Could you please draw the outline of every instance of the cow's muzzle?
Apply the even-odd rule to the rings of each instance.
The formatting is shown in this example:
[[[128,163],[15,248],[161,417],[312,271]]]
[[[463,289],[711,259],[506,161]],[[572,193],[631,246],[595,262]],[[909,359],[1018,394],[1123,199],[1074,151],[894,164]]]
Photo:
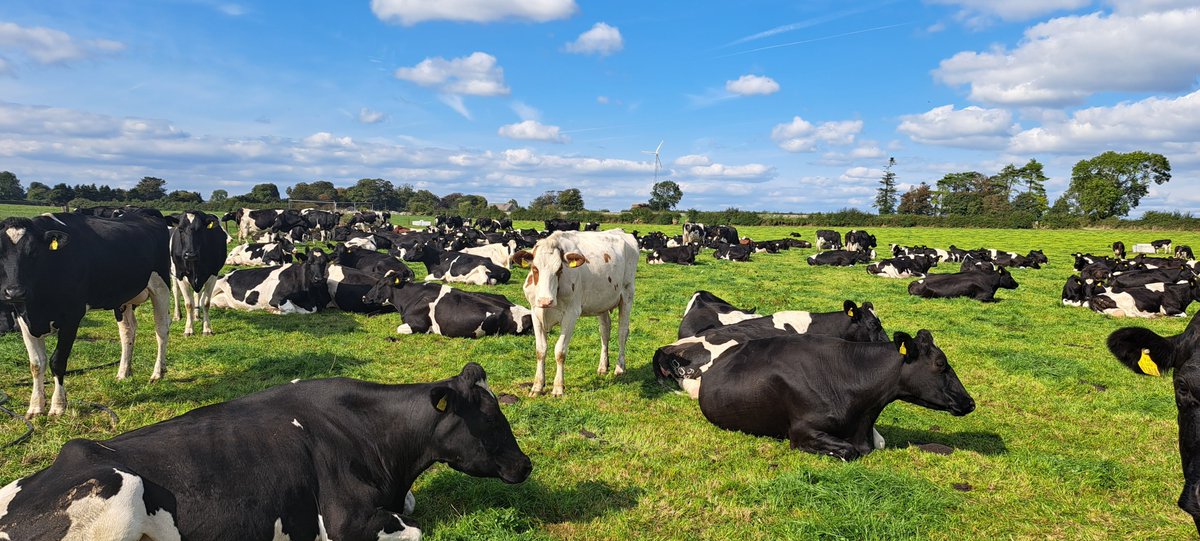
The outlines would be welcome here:
[[[11,286],[13,287],[8,287],[3,290],[3,296],[2,300],[12,303],[19,303],[24,301],[27,293],[24,287],[18,286]]]

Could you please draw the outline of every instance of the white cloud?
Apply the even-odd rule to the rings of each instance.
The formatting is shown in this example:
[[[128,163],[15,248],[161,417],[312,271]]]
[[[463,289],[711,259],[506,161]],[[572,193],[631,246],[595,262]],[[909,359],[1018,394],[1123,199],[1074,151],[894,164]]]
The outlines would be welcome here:
[[[706,166],[712,164],[711,159],[704,155],[685,155],[674,160],[674,164],[678,166],[688,167],[691,166]]]
[[[877,181],[883,176],[884,172],[882,169],[871,168],[859,166],[848,169],[838,178],[846,182],[854,182]]]
[[[781,148],[790,152],[814,152],[820,143],[825,143],[833,145],[847,145],[853,143],[857,134],[861,132],[863,125],[862,120],[835,121],[825,122],[816,126],[796,115],[790,123],[776,125],[772,131],[771,137]]]
[[[0,102],[0,133],[23,134],[69,138],[76,137],[98,138],[109,137],[149,137],[168,138],[183,137],[187,135],[165,120],[135,118],[131,117],[122,118],[62,108],[43,107]]]
[[[747,182],[771,180],[776,174],[776,169],[770,166],[755,163],[737,166],[733,166],[716,163],[705,165],[698,165],[687,168],[683,174],[703,178],[723,178],[740,179]]]
[[[382,112],[372,110],[366,107],[361,108],[357,119],[362,123],[367,124],[373,124],[381,122],[386,119],[386,115]]]
[[[965,19],[980,15],[998,17],[1007,21],[1021,21],[1028,20],[1055,12],[1078,9],[1090,5],[1093,0],[925,0],[929,3],[945,5],[959,6],[963,9],[958,18]]]
[[[578,9],[573,0],[372,0],[371,9],[380,20],[409,26],[425,21],[442,20],[485,23],[508,19],[529,20],[539,22],[565,18],[574,14]]]
[[[511,105],[512,110],[523,120],[540,120],[541,116],[541,112],[537,109],[520,101],[514,101]]]
[[[0,49],[43,65],[66,63],[106,54],[116,53],[125,50],[125,45],[116,41],[103,39],[79,40],[62,31],[43,27],[24,27],[10,22],[0,22]],[[10,71],[12,64],[9,59],[0,57],[0,74]]]
[[[566,136],[561,134],[559,126],[546,125],[534,120],[526,120],[518,123],[501,126],[498,131],[499,136],[513,139],[545,141],[559,143],[564,143],[570,140]]]
[[[848,152],[837,152],[831,151],[823,153],[820,163],[824,165],[843,165],[864,160],[871,160],[881,158],[886,155],[876,142],[872,141],[865,141]]]
[[[896,131],[907,134],[912,140],[921,143],[964,148],[987,149],[1002,148],[1007,144],[1009,137],[1019,129],[1019,125],[1013,123],[1012,114],[1005,109],[988,109],[972,106],[956,110],[952,104],[934,108],[922,114],[901,116],[902,120]]]
[[[1119,150],[1132,149],[1139,146],[1164,147],[1170,144],[1186,144],[1200,141],[1200,91],[1176,98],[1154,97],[1135,102],[1125,102],[1109,107],[1094,107],[1076,111],[1067,119],[1020,132],[1014,136],[1009,151],[1016,153],[1035,153],[1039,152],[1068,153],[1074,152],[1087,153],[1110,149]]]
[[[606,96],[600,95],[602,96],[597,96],[596,100],[598,104],[605,105],[610,102],[610,98]],[[4,66],[0,65],[0,72],[3,71],[2,67]]]
[[[448,60],[441,57],[427,58],[415,66],[398,68],[395,72],[396,79],[406,80],[425,87],[437,87],[443,93],[459,95],[486,96],[509,95],[510,89],[504,84],[503,69],[497,65],[496,57],[482,52],[474,52],[470,56]]]
[[[1106,3],[1112,5],[1114,12],[1122,14],[1137,14],[1167,11],[1175,9],[1183,9],[1196,6],[1195,0],[1107,0]]]
[[[754,75],[744,75],[736,80],[731,80],[726,82],[725,89],[730,93],[742,96],[761,95],[767,95],[780,91],[780,86],[776,81],[769,77]]]
[[[442,94],[438,96],[439,101],[440,101],[469,120],[473,118],[470,112],[466,107],[461,95],[451,94]]]
[[[218,10],[229,16],[235,17],[244,15],[246,13],[246,9],[242,6],[237,4],[223,4],[218,6]]]
[[[1047,106],[1079,103],[1096,92],[1181,92],[1192,88],[1200,68],[1200,47],[1196,46],[1196,28],[1200,28],[1200,8],[1142,14],[1134,16],[1094,14],[1057,18],[1028,28],[1021,42],[1012,50],[999,46],[987,52],[964,51],[942,61],[934,73],[935,78],[949,85],[970,85],[970,99],[989,103],[1010,105]]]
[[[618,28],[609,25],[603,22],[598,22],[589,30],[581,34],[576,40],[565,45],[565,50],[572,53],[585,54],[597,54],[603,57],[623,50],[623,39]]]

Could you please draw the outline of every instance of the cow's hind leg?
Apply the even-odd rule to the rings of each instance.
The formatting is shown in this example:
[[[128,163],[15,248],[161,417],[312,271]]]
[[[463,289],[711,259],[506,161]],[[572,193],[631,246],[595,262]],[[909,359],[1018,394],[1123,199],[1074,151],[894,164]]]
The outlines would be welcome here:
[[[860,457],[861,453],[850,442],[829,434],[803,425],[798,423],[791,428],[788,434],[791,447],[818,454],[836,457],[846,461],[854,460]]]
[[[16,319],[21,331],[29,359],[32,383],[32,391],[29,406],[25,417],[31,418],[44,413],[45,403],[44,379],[48,362],[47,357],[45,338],[33,336],[30,332],[24,318],[17,315]]]
[[[211,327],[209,317],[209,310],[213,293],[217,280],[217,276],[211,276],[201,290],[198,301],[199,308],[202,314],[203,324],[203,329],[202,331],[204,335],[213,335],[214,333]]]
[[[600,346],[600,356],[597,372],[600,376],[607,374],[609,367],[609,344],[611,336],[611,317],[609,312],[603,312],[598,315],[598,319]]]
[[[156,381],[162,378],[165,372],[166,352],[170,325],[169,300],[169,292],[166,282],[156,273],[152,273],[148,285],[150,299],[153,306],[157,344],[157,352],[155,365],[151,377],[151,381]],[[191,308],[189,305],[189,323],[193,317]],[[186,293],[191,294],[193,290],[189,289]]]
[[[131,362],[134,342],[136,337],[137,327],[135,312],[136,305],[126,304],[117,309],[118,327],[121,349],[120,361],[116,379],[121,380],[128,378],[131,374]]]
[[[195,308],[195,296],[190,279],[186,278],[176,280],[172,280],[174,286],[173,290],[178,291],[177,295],[183,297],[184,309],[186,312],[184,336],[192,336],[194,332]],[[172,304],[176,310],[178,309],[178,298]],[[171,320],[175,321],[179,320],[177,311]]]
[[[630,321],[633,298],[633,291],[631,286],[630,291],[622,297],[619,307],[618,332],[618,361],[614,374],[619,376],[625,372],[626,344],[630,329]]]

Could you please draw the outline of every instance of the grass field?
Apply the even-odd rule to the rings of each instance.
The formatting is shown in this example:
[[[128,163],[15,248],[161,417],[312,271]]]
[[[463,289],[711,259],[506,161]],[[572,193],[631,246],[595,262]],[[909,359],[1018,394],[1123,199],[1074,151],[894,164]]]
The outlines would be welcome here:
[[[0,484],[47,466],[70,437],[105,438],[215,402],[224,401],[297,378],[348,376],[384,382],[428,381],[454,375],[469,360],[484,364],[493,390],[521,397],[504,410],[535,469],[529,481],[515,487],[435,467],[418,480],[416,517],[431,539],[1177,539],[1195,535],[1190,518],[1174,506],[1182,483],[1176,440],[1175,410],[1170,379],[1138,377],[1119,365],[1104,348],[1106,334],[1125,325],[1144,325],[1164,335],[1182,331],[1187,319],[1115,320],[1058,302],[1075,250],[1105,253],[1113,240],[1145,242],[1162,237],[1200,247],[1200,234],[1174,232],[873,229],[883,247],[889,243],[991,247],[1021,252],[1042,247],[1050,259],[1048,268],[1014,271],[1020,289],[999,291],[1000,303],[912,298],[906,292],[907,281],[870,277],[862,268],[813,268],[803,262],[814,249],[755,256],[752,263],[717,261],[705,250],[694,267],[640,265],[626,374],[618,378],[595,375],[598,346],[595,318],[581,319],[567,362],[566,397],[525,398],[534,366],[532,337],[493,337],[477,340],[395,335],[396,314],[371,318],[334,312],[295,317],[213,311],[214,336],[182,337],[182,325],[173,325],[166,380],[148,384],[154,345],[149,309],[138,310],[143,337],[137,344],[132,381],[115,382],[115,366],[68,376],[71,399],[107,405],[122,417],[114,430],[106,415],[77,406],[61,419],[38,419],[32,441],[0,451]],[[873,302],[887,332],[930,329],[979,407],[961,419],[899,402],[887,408],[877,423],[889,446],[852,464],[790,450],[786,442],[719,430],[704,420],[695,401],[657,385],[648,366],[654,349],[673,340],[684,304],[696,289],[707,289],[735,304],[768,313],[786,309],[838,311],[844,299]],[[93,312],[86,318],[70,367],[85,368],[116,361],[120,350],[111,312]],[[0,389],[12,396],[8,406],[23,413],[28,395],[28,363],[19,335],[0,337]],[[767,240],[798,231],[811,241],[815,228],[741,228],[743,234]],[[490,289],[524,304],[520,286],[526,272],[515,268],[512,283]],[[0,442],[23,433],[21,423],[0,418]],[[931,441],[955,448],[951,455],[930,454],[914,445]],[[679,231],[676,227],[637,226],[641,230]]]

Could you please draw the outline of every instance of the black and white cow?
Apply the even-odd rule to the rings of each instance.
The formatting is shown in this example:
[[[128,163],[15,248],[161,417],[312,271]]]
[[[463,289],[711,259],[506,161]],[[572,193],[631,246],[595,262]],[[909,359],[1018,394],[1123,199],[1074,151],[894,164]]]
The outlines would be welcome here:
[[[594,222],[587,222],[584,226],[584,231],[599,231],[600,223]]]
[[[869,264],[874,255],[874,251],[869,252],[840,250],[832,250],[816,254],[807,258],[808,265],[819,266],[823,265],[834,266],[852,266],[858,263]]]
[[[209,317],[209,308],[212,292],[226,258],[227,246],[226,241],[227,235],[216,216],[198,211],[188,211],[181,214],[170,235],[170,245],[173,276],[172,284],[176,297],[173,303],[174,319],[180,319],[179,302],[181,296],[186,314],[184,336],[194,335],[195,312],[199,310],[202,320],[202,331],[204,335],[213,335]]]
[[[717,427],[788,440],[792,448],[852,461],[884,446],[873,426],[884,408],[897,399],[959,416],[972,412],[976,405],[928,330],[920,330],[915,338],[897,331],[891,342],[851,342],[831,337],[811,335],[786,335],[748,341],[727,354],[725,359],[706,372],[698,401],[703,415]]]
[[[233,271],[218,280],[212,296],[212,305],[221,308],[255,311],[262,310],[278,314],[301,313],[313,313],[328,305],[327,268],[329,257],[320,249],[313,249],[306,253],[295,253],[299,262],[276,267],[247,269]]]
[[[820,250],[838,250],[842,249],[842,244],[841,235],[835,231],[831,230],[817,230],[816,235],[816,243],[815,247]]]
[[[1158,240],[1155,240],[1150,243],[1156,253],[1158,252],[1169,253],[1171,252],[1172,245],[1172,241],[1169,239],[1162,239]]]
[[[699,249],[699,244],[690,245],[658,248],[647,254],[647,264],[661,264],[670,263],[682,265],[691,265],[695,264],[695,258]]]
[[[495,265],[486,257],[458,252],[443,252],[433,243],[418,244],[404,253],[404,260],[425,263],[428,273],[424,280],[436,280],[483,285],[507,284],[512,273],[509,269]]]
[[[682,228],[683,232],[683,241],[688,244],[695,243],[703,243],[707,238],[706,226],[701,223],[694,223],[688,222],[683,224]]]
[[[931,274],[922,279],[909,284],[908,291],[912,295],[928,298],[970,297],[981,302],[996,302],[995,293],[1000,288],[1017,290],[1018,284],[1006,268],[999,267],[994,271],[975,270],[950,274]]]
[[[314,209],[304,209],[300,212],[306,222],[309,229],[313,231],[317,232],[317,238],[323,242],[327,241],[340,220],[340,216],[332,212]]]
[[[403,324],[397,327],[398,334],[437,334],[450,337],[475,338],[491,335],[514,334],[526,334],[532,330],[532,315],[529,309],[512,303],[502,295],[464,291],[445,285],[412,282],[393,273],[389,273],[376,281],[372,288],[363,298],[364,302],[392,306],[400,313]]]
[[[378,278],[391,271],[399,274],[406,279],[413,279],[414,273],[406,264],[395,256],[364,249],[342,245],[337,245],[332,251],[332,260],[340,265],[357,269]]]
[[[911,257],[904,256],[881,260],[877,263],[867,265],[866,271],[870,274],[887,278],[899,278],[922,277],[926,274],[934,261],[924,256]]]
[[[1112,287],[1108,288],[1095,287],[1088,299],[1088,306],[1094,311],[1116,317],[1131,317],[1150,318],[1162,315],[1180,317],[1186,317],[1186,310],[1190,303],[1200,299],[1200,285],[1194,280],[1178,283],[1153,283],[1125,288]]]
[[[238,225],[238,239],[244,241],[248,239],[255,233],[262,231],[268,231],[272,229],[283,210],[275,209],[264,209],[258,210],[247,208],[241,208],[222,217],[222,221],[236,221]]]
[[[68,361],[82,319],[88,309],[113,310],[117,318],[121,347],[121,356],[117,379],[130,377],[132,353],[136,332],[135,308],[148,300],[152,301],[158,346],[152,381],[163,378],[170,318],[170,270],[169,231],[166,220],[155,210],[134,210],[114,220],[70,213],[48,214],[32,218],[6,218],[0,224],[0,301],[15,308],[30,363],[33,386],[27,417],[39,415],[45,412],[44,378],[48,363],[54,376],[54,387],[49,414],[58,415],[66,411],[67,401],[64,381]],[[57,330],[58,338],[52,357],[47,359],[46,337]]]
[[[335,539],[339,541],[419,540],[423,534],[405,516],[415,510],[412,482],[437,461],[472,476],[498,478],[509,484],[527,480],[533,465],[520,448],[480,365],[468,362],[457,376],[432,383],[388,385],[343,378],[299,381],[200,409],[102,441],[77,439],[66,442],[52,466],[0,489],[0,539],[191,540]]]
[[[1094,283],[1094,280],[1083,278],[1072,274],[1067,280],[1062,291],[1061,298],[1063,304],[1067,306],[1073,306],[1082,307],[1087,303],[1089,292],[1088,284]]]
[[[701,290],[694,293],[687,304],[680,325],[677,337],[682,339],[687,337],[696,336],[709,329],[732,324],[749,319],[763,317],[754,309],[744,310],[736,307],[708,291]]]
[[[1113,332],[1107,339],[1108,349],[1123,365],[1138,374],[1156,376],[1174,370],[1173,382],[1177,414],[1179,449],[1184,479],[1184,485],[1176,505],[1192,516],[1198,533],[1200,533],[1200,314],[1192,319],[1182,334],[1164,337],[1148,329],[1137,327],[1124,328]]]
[[[1153,283],[1164,283],[1171,284],[1192,279],[1197,275],[1188,268],[1180,268],[1178,269],[1157,269],[1137,270],[1113,273],[1107,283],[1113,287],[1128,288]]]
[[[460,216],[448,216],[440,215],[435,217],[435,222],[434,227],[442,230],[462,228],[464,225],[464,219]]]
[[[544,221],[545,229],[546,233],[557,231],[580,231],[580,222],[577,220],[569,220],[558,218],[547,220]]]
[[[395,311],[393,307],[379,303],[366,302],[365,298],[367,294],[379,280],[380,276],[372,275],[352,267],[335,264],[330,264],[327,268],[327,284],[329,300],[326,307],[338,309],[345,312],[360,313],[371,315]],[[412,279],[410,274],[406,279]]]
[[[277,266],[292,263],[295,249],[294,244],[285,239],[278,242],[264,243],[249,243],[236,246],[231,250],[225,260],[225,265],[248,266]]]
[[[720,243],[714,250],[713,256],[717,259],[722,259],[731,261],[748,262],[751,260],[751,253],[753,253],[753,249],[747,245]]]
[[[1118,259],[1124,259],[1126,256],[1126,247],[1122,241],[1117,241],[1112,244],[1112,249],[1114,257]]]
[[[1044,255],[1039,258],[1040,251],[1030,251],[1029,255],[1022,255],[1009,252],[999,252],[993,256],[992,262],[997,266],[1040,269]]]
[[[845,250],[850,251],[855,251],[870,252],[877,246],[876,237],[865,231],[859,230],[850,230],[845,235]]]
[[[1175,258],[1187,260],[1194,260],[1195,258],[1192,250],[1190,246],[1184,245],[1179,246],[1175,247],[1174,256]]]

